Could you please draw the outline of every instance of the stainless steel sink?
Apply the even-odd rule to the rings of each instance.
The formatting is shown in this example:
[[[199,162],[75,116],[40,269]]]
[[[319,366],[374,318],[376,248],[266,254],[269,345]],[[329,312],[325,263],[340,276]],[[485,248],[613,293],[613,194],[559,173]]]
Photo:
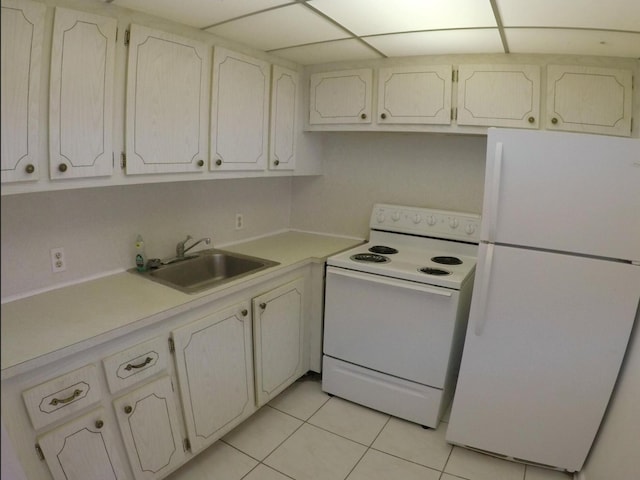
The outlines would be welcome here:
[[[185,293],[197,293],[279,264],[280,263],[264,259],[216,249],[210,249],[201,251],[184,259],[177,260],[153,269],[140,273],[151,280],[179,290]]]

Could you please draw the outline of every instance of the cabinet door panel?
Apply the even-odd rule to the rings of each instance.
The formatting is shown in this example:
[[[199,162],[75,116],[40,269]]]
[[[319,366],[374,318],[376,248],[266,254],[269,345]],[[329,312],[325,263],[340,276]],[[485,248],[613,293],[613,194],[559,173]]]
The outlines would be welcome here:
[[[254,323],[254,337],[257,407],[262,406],[292,383],[304,373],[303,350],[304,345],[303,308],[304,278],[301,278],[253,299]]]
[[[379,70],[378,79],[378,123],[383,124],[451,124],[451,102],[452,68],[449,64],[442,66],[426,66],[383,68]]]
[[[114,446],[114,435],[111,425],[105,422],[103,409],[97,409],[89,414],[67,423],[37,439],[51,473],[55,480],[124,480],[125,476],[120,459]]]
[[[625,136],[629,136],[631,132],[631,116],[632,76],[631,71],[604,68],[550,65],[547,69],[547,119],[546,126],[550,129]]]
[[[371,123],[372,81],[372,69],[360,69],[312,74],[310,78],[310,124],[330,124]]]
[[[50,175],[52,179],[110,175],[112,171],[112,117],[115,43],[117,21],[114,19],[56,7],[52,49],[50,92]]]
[[[295,166],[295,148],[297,99],[299,80],[298,73],[280,66],[273,65],[271,100],[270,161],[269,168],[279,170],[293,170]]]
[[[127,121],[126,132],[127,174],[175,172],[191,172],[204,171],[204,161],[206,157],[207,114],[205,88],[210,63],[208,46],[193,40],[132,24],[130,37],[127,88]]]
[[[253,374],[251,340],[251,317],[248,312],[249,306],[245,303],[214,313],[172,332],[176,354],[176,367],[178,374],[182,403],[185,409],[185,418],[189,439],[193,451],[198,451],[214,442],[255,411],[254,400]]]
[[[46,9],[45,5],[27,0],[2,0],[0,17],[1,29],[0,108],[1,113],[0,126],[1,135],[0,144],[1,182],[38,180],[38,152],[41,56],[45,15]]]
[[[175,400],[170,378],[165,376],[138,389],[114,401],[114,406],[131,465],[137,480],[149,480],[161,478],[169,471],[184,462],[184,451],[179,430]]]
[[[460,65],[458,73],[458,100],[457,123],[461,125],[478,125],[529,128],[538,128],[539,122],[540,82],[540,67],[531,65]]]

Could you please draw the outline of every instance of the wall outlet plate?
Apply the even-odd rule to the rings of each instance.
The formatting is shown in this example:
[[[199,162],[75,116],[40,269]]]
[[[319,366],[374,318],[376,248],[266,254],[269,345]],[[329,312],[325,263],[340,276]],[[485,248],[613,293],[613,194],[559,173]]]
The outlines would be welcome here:
[[[52,272],[56,273],[66,271],[66,260],[64,254],[64,250],[61,246],[56,248],[52,248],[50,251],[51,264]]]

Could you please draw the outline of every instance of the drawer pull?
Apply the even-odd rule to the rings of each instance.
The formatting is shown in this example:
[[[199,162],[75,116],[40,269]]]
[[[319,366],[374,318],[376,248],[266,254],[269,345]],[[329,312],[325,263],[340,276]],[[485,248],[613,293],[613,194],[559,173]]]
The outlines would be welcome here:
[[[146,358],[142,363],[135,365],[130,363],[126,365],[125,370],[129,371],[133,369],[136,369],[141,368],[147,365],[152,361],[152,357],[146,357]]]
[[[65,404],[71,402],[82,394],[82,390],[78,389],[76,389],[72,394],[72,395],[66,398],[62,399],[54,398],[50,401],[50,405],[54,405],[55,406],[62,403]]]

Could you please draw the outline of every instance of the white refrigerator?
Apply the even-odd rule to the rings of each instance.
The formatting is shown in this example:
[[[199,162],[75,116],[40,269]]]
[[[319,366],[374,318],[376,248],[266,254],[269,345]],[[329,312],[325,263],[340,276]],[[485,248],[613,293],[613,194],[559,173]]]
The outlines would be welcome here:
[[[599,428],[619,372],[634,322],[638,322],[640,299],[640,140],[581,134],[501,129],[489,129],[480,245],[473,297],[458,381],[446,437],[448,442],[489,452],[511,459],[572,471],[580,471]]]

